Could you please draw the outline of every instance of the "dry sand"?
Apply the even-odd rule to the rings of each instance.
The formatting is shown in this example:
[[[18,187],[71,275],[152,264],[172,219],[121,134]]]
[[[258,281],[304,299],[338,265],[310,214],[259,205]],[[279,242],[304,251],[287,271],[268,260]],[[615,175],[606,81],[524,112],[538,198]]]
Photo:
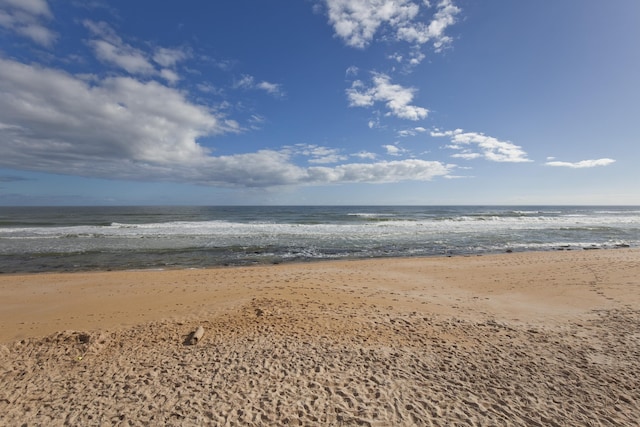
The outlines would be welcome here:
[[[0,276],[0,425],[225,425],[488,425],[572,426],[577,425],[638,425],[640,417],[640,250],[576,251],[418,259],[391,259],[198,270],[19,275]],[[189,334],[203,325],[205,334],[197,345],[188,345]]]

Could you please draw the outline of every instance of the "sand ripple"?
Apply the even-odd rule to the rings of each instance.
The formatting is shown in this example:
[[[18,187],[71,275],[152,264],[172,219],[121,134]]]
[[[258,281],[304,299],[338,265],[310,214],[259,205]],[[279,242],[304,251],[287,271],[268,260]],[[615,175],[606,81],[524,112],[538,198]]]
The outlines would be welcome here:
[[[555,426],[580,425],[637,425],[640,413],[640,312],[630,308],[595,311],[585,318],[550,327],[501,322],[487,318],[477,321],[381,306],[256,298],[246,304],[203,318],[146,323],[127,329],[97,332],[66,331],[40,339],[32,338],[0,347],[0,425],[209,425],[232,426],[273,425],[431,425],[435,426],[464,425],[491,426],[502,425]],[[200,344],[185,345],[189,334],[200,324],[206,331]]]

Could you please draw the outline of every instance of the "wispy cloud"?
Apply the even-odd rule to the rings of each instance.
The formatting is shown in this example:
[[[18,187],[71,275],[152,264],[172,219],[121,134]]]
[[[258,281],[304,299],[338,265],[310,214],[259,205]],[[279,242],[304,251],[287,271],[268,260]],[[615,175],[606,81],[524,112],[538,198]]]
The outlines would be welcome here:
[[[172,67],[176,65],[176,64],[185,60],[190,56],[190,54],[187,49],[175,49],[160,47],[158,47],[153,54],[153,61],[162,66],[163,67]]]
[[[92,40],[90,43],[98,59],[106,63],[109,63],[117,66],[132,74],[141,74],[145,75],[154,74],[156,71],[155,67],[150,63],[142,52],[132,47],[122,43],[114,44],[105,40]]]
[[[263,90],[272,95],[278,97],[282,96],[284,93],[280,84],[273,83],[265,81],[263,81],[256,84],[256,88]]]
[[[409,129],[405,129],[398,131],[398,136],[401,137],[409,137],[418,135],[419,133],[423,133],[427,131],[427,129],[423,127],[416,127]]]
[[[340,149],[333,148],[311,144],[295,144],[297,145],[284,147],[282,151],[288,154],[308,157],[308,163],[313,164],[325,164],[338,163],[347,160],[348,156],[342,154]]]
[[[351,88],[347,89],[346,93],[351,107],[372,107],[378,102],[382,102],[388,110],[386,115],[411,120],[418,120],[426,118],[429,112],[426,108],[416,106],[411,104],[413,100],[416,89],[412,88],[407,88],[400,85],[391,83],[391,79],[388,75],[380,73],[373,73],[372,85],[368,87],[361,81],[357,80],[353,82]]]
[[[242,75],[234,84],[235,88],[249,89],[253,89],[262,90],[275,97],[283,97],[285,94],[280,84],[273,83],[265,81],[257,82],[253,76],[249,75]]]
[[[374,160],[377,158],[377,155],[374,153],[366,151],[361,151],[350,155],[353,157],[356,157],[361,159]]]
[[[345,75],[349,77],[354,76],[356,76],[359,72],[359,68],[356,66],[351,66],[347,68],[345,72]]]
[[[46,27],[44,21],[51,20],[53,16],[46,0],[0,0],[0,26],[30,39],[34,42],[45,47],[49,47],[53,45],[57,38],[57,34]]]
[[[596,159],[590,160],[584,160],[576,162],[572,162],[556,161],[551,158],[544,165],[555,167],[564,167],[577,169],[580,168],[591,168],[601,166],[607,166],[613,164],[615,160],[607,158]]]
[[[459,152],[452,155],[452,157],[470,160],[480,158],[491,161],[498,162],[530,162],[525,151],[520,147],[508,141],[502,141],[490,136],[475,132],[465,132],[461,129],[457,129],[452,131],[445,131],[435,130],[431,132],[431,136],[436,137],[448,137],[452,143],[445,147]]]
[[[104,22],[98,22],[86,20],[82,23],[91,33],[93,37],[87,42],[93,50],[96,57],[102,62],[119,68],[133,75],[158,76],[173,84],[177,83],[181,78],[174,68],[178,63],[187,59],[190,55],[188,49],[176,49],[157,47],[150,52],[139,49],[125,42],[110,25]],[[160,65],[158,69],[154,64]]]

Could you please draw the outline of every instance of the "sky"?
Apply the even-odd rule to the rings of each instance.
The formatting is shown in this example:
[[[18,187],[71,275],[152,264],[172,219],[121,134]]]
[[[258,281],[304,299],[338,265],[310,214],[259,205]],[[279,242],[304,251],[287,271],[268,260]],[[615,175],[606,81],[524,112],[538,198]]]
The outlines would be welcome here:
[[[485,205],[640,204],[640,131],[640,1],[553,0],[533,1],[493,0],[191,0],[187,2],[147,0],[0,0],[0,205]]]

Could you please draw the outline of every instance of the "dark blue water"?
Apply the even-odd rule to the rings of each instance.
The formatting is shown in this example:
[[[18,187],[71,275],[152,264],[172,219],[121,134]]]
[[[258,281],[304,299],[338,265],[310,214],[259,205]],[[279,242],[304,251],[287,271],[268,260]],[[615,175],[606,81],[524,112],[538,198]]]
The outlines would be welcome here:
[[[475,206],[453,207],[342,206],[336,207],[0,207],[0,273],[110,269],[195,268],[223,265],[246,265],[327,259],[472,254],[512,251],[601,249],[640,246],[640,207],[584,207],[528,206],[491,207]]]

